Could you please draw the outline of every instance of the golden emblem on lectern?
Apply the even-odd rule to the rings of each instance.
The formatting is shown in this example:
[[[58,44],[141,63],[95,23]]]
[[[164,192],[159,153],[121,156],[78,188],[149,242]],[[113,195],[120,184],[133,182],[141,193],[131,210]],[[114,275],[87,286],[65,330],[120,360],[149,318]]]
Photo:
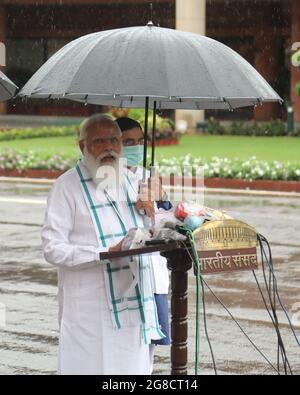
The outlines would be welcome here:
[[[200,269],[203,274],[230,271],[253,270],[258,268],[257,252],[256,248],[257,244],[257,234],[255,229],[247,224],[241,221],[230,219],[222,219],[224,220],[209,221],[193,232],[200,261]]]

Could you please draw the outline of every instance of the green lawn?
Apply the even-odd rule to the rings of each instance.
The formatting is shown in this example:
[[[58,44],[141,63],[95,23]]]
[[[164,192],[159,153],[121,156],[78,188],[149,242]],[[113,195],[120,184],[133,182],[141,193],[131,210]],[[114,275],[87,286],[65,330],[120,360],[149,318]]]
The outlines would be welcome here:
[[[0,142],[0,149],[5,148],[11,148],[15,150],[26,151],[32,150],[41,154],[42,156],[50,154],[65,154],[69,156],[78,156],[80,151],[76,143],[76,139],[70,135],[66,137],[51,137],[43,138],[23,139],[7,141]]]
[[[210,158],[214,156],[233,158],[237,157],[244,159],[254,156],[262,160],[278,160],[283,162],[300,160],[300,138],[278,137],[255,137],[233,136],[205,136],[189,135],[182,137],[179,146],[165,146],[157,148],[157,158],[167,158],[175,156],[182,156],[189,153],[196,157]],[[49,154],[64,154],[75,157],[79,155],[79,151],[76,145],[76,140],[72,137],[53,137],[51,138],[40,138],[0,142],[0,148],[11,148],[19,150],[31,150],[39,152],[42,156]]]
[[[195,156],[201,156],[205,158],[210,158],[214,156],[245,159],[255,155],[258,159],[271,161],[278,160],[283,162],[300,160],[300,138],[282,137],[258,137],[236,136],[200,136],[192,135],[183,137],[178,146],[170,147],[159,147],[157,151],[157,157],[160,158],[172,156],[181,156],[190,153]]]

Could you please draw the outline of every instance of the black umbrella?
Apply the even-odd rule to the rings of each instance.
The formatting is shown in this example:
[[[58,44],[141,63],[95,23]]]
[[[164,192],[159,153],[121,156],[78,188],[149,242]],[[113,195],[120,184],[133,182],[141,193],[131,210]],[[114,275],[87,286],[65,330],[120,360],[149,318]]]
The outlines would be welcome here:
[[[13,97],[18,89],[18,88],[5,74],[0,71],[0,101],[5,101]]]
[[[152,166],[154,166],[155,152],[155,116],[158,109],[222,109],[233,110],[237,108],[252,106],[265,102],[283,102],[279,96],[263,78],[245,59],[228,47],[213,39],[195,34],[157,27],[150,21],[147,26],[117,29],[85,35],[69,43],[55,54],[37,71],[20,92],[19,96],[23,97],[53,99],[63,98],[91,104],[131,108],[145,108],[145,128],[144,169],[147,163],[148,125],[148,113],[150,108],[154,110],[154,117],[152,139]]]

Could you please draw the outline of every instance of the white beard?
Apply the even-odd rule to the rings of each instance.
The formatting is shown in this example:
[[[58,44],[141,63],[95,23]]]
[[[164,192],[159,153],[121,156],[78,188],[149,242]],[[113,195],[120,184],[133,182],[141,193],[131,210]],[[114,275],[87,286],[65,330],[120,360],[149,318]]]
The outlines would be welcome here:
[[[84,146],[83,159],[83,163],[88,169],[92,177],[97,189],[112,191],[114,195],[118,190],[120,186],[123,182],[125,170],[123,162],[121,155],[119,156],[113,152],[109,152],[116,158],[114,162],[106,163],[101,163],[101,160],[108,154],[103,154],[95,159],[87,150]]]

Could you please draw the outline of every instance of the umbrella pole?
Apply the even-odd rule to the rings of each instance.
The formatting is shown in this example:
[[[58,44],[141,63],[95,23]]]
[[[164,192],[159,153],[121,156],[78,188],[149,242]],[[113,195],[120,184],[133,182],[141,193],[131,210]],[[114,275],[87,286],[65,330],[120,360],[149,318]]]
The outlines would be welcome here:
[[[156,121],[157,107],[157,103],[158,102],[154,101],[153,116],[153,120],[152,139],[152,151],[151,170],[151,176],[154,176],[155,174],[154,168],[155,164],[155,155],[156,137]]]
[[[144,134],[144,149],[143,168],[143,184],[147,183],[146,182],[146,178],[147,160],[147,154],[148,136],[148,123],[149,105],[149,97],[146,97],[145,106],[145,115]]]

